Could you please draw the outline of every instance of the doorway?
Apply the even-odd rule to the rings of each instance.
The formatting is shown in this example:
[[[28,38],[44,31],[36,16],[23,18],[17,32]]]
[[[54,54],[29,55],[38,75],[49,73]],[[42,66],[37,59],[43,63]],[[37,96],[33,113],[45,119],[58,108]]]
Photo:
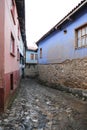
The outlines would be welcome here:
[[[13,74],[10,74],[10,89],[13,90]]]

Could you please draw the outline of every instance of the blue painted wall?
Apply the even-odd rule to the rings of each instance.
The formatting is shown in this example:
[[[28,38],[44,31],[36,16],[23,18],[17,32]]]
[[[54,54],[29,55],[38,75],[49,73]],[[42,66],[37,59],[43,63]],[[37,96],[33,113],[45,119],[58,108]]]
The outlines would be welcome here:
[[[27,50],[26,53],[26,63],[31,64],[37,64],[37,60],[35,58],[35,54],[36,54],[38,53],[31,50]],[[34,59],[32,61],[31,58],[31,54],[34,54]]]
[[[41,64],[56,63],[60,63],[68,59],[72,59],[83,58],[87,56],[87,48],[85,48],[75,49],[75,29],[86,23],[87,23],[87,10],[85,7],[78,15],[77,13],[75,17],[74,15],[74,20],[70,22],[70,20],[68,23],[64,23],[62,27],[63,28],[62,30],[58,32],[58,30],[54,32],[47,37],[43,40],[39,42],[38,47],[38,62]],[[42,57],[40,60],[40,48],[42,48]],[[65,33],[64,35],[64,29],[68,30],[67,31],[66,35]]]

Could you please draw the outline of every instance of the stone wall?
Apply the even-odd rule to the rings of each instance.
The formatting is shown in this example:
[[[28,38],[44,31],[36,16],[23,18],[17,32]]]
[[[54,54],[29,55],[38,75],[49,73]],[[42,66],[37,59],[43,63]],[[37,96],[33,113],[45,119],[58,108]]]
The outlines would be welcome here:
[[[42,65],[40,64],[38,65],[39,79],[46,84],[50,86],[50,85],[53,86],[57,86],[61,85],[62,86],[66,86],[70,88],[74,88],[87,89],[87,58],[83,58],[85,59],[80,59],[68,60],[62,63],[58,64],[52,64]]]
[[[26,64],[26,66],[24,72],[25,77],[33,78],[37,76],[38,74],[38,69],[37,64]]]

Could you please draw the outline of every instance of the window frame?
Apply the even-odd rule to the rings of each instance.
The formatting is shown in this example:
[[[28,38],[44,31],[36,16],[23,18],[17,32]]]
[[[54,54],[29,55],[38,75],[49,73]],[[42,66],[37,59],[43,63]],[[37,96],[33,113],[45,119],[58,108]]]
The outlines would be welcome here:
[[[84,24],[75,29],[75,49],[79,49],[82,48],[87,47],[87,42],[86,44],[87,40],[86,42],[87,38],[87,31],[86,33],[87,30],[86,31],[87,27],[87,23]],[[84,28],[85,29],[84,33],[85,32],[83,35],[82,32]],[[81,31],[81,33],[79,37],[78,35],[80,31]],[[82,43],[81,44],[79,47],[78,42]],[[81,41],[84,40],[84,42]],[[83,43],[84,43],[84,44],[83,45]]]
[[[35,54],[35,60],[38,60],[38,54]]]
[[[30,60],[34,60],[34,54],[32,52],[30,55]]]

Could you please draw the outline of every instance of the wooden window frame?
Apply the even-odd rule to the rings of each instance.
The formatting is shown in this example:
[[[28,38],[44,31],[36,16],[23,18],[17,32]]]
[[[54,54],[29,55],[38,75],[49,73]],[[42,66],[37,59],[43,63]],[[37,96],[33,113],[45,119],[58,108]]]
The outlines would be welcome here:
[[[87,30],[86,29],[87,29],[87,23],[84,24],[85,24],[75,29],[75,49],[80,49],[81,48],[87,47]],[[79,31],[81,33],[80,35],[82,35],[80,37],[78,36],[79,35]],[[82,44],[79,46],[79,41],[80,41],[80,44]],[[83,29],[84,29],[84,34],[82,34],[83,33]],[[84,40],[82,41],[82,40]],[[85,43],[83,44],[83,43]],[[83,42],[84,41],[84,42]]]
[[[30,55],[30,59],[33,60],[34,60],[34,54],[32,52]]]
[[[38,60],[38,54],[35,54],[35,60]]]

